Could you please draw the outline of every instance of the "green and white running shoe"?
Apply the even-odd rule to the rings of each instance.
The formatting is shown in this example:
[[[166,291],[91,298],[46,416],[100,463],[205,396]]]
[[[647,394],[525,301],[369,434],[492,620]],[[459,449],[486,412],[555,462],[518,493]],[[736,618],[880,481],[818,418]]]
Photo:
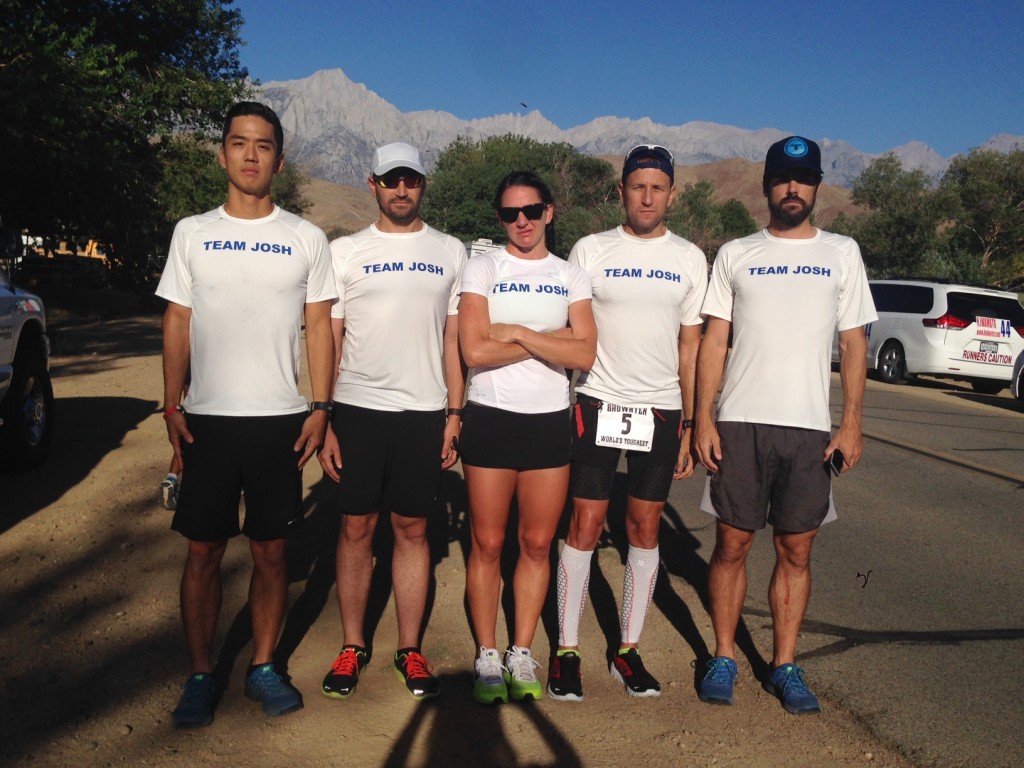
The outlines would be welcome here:
[[[509,693],[504,675],[505,670],[501,662],[501,657],[496,649],[481,647],[479,655],[475,662],[476,677],[473,690],[473,698],[477,703],[484,704],[503,703],[509,701]]]
[[[533,658],[529,648],[524,648],[512,645],[505,653],[504,659],[506,671],[505,678],[511,698],[518,701],[529,700],[540,700],[543,696],[543,687],[537,677],[536,670],[542,665]]]

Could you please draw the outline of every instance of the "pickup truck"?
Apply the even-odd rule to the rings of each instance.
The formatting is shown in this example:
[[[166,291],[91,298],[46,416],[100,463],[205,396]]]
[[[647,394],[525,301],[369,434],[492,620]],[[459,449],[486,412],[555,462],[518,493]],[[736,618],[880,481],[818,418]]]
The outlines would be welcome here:
[[[53,426],[53,395],[49,372],[49,341],[47,336],[44,306],[40,298],[14,286],[3,263],[11,263],[22,247],[21,234],[0,228],[0,464],[18,469],[27,469],[44,461],[49,451]]]

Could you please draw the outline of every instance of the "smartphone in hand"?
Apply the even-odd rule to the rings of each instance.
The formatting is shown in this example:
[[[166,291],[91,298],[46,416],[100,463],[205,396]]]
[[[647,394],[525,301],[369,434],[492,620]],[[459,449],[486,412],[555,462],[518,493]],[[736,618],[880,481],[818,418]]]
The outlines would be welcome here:
[[[829,469],[834,476],[838,477],[842,471],[845,459],[843,453],[838,449],[835,448],[827,464]]]

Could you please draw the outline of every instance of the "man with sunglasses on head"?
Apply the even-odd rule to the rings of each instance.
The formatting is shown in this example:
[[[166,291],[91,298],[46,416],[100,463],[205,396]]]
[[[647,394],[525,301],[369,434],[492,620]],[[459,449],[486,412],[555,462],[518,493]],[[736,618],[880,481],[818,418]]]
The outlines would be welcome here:
[[[548,692],[555,700],[580,701],[583,697],[580,669],[579,626],[586,599],[592,556],[602,536],[616,468],[624,449],[628,464],[628,495],[626,515],[627,553],[620,624],[620,644],[609,671],[631,697],[660,696],[660,684],[646,669],[637,649],[659,568],[658,536],[660,517],[673,480],[690,477],[694,469],[690,448],[696,358],[702,323],[700,309],[707,287],[707,260],[698,247],[669,231],[663,222],[675,195],[673,155],[658,145],[639,145],[626,154],[618,190],[625,209],[625,223],[615,229],[585,237],[574,246],[569,259],[590,274],[593,288],[593,310],[598,329],[597,356],[591,371],[581,374],[576,387],[571,472],[573,515],[557,568],[559,642],[550,666]]]
[[[439,694],[439,682],[419,649],[431,573],[426,519],[434,506],[442,471],[456,463],[464,390],[464,375],[458,349],[458,290],[467,252],[459,241],[426,225],[418,215],[426,184],[425,171],[416,148],[404,143],[390,143],[374,151],[368,186],[379,207],[379,221],[355,234],[337,239],[330,244],[339,299],[331,311],[335,348],[334,410],[319,457],[324,473],[339,484],[338,501],[342,519],[336,559],[336,584],[344,637],[342,649],[323,681],[322,693],[329,698],[345,699],[352,695],[372,652],[365,642],[365,619],[373,567],[372,543],[380,515],[386,515],[395,536],[391,571],[398,625],[398,648],[393,659],[395,672],[415,699],[429,699]]]
[[[771,214],[767,229],[724,245],[719,251],[703,309],[708,324],[698,358],[698,389],[694,447],[710,475],[701,508],[717,517],[716,544],[710,561],[709,591],[716,648],[698,694],[707,703],[732,704],[736,674],[735,634],[746,593],[746,558],[757,530],[772,524],[776,563],[768,589],[774,641],[772,670],[763,685],[792,714],[820,712],[820,706],[795,661],[797,638],[811,590],[810,554],[818,528],[832,517],[830,460],[839,458],[841,472],[856,466],[862,451],[861,414],[866,372],[865,324],[877,320],[858,245],[852,239],[815,228],[810,219],[822,177],[820,149],[815,142],[793,135],[770,146],[766,156],[762,188]],[[832,438],[829,404],[831,342],[838,329],[843,406],[839,428]],[[712,413],[724,372],[716,420]]]

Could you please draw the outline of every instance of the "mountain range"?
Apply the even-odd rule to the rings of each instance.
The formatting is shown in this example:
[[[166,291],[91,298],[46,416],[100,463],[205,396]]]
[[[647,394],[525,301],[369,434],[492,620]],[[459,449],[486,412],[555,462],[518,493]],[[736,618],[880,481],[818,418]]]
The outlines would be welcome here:
[[[418,147],[429,172],[439,155],[455,138],[466,137],[475,140],[512,133],[543,142],[566,142],[585,154],[600,156],[621,155],[637,143],[657,142],[673,150],[677,165],[692,166],[733,158],[762,163],[766,147],[790,133],[774,128],[752,130],[695,120],[679,126],[660,125],[645,117],[638,120],[606,116],[564,131],[536,111],[465,120],[446,112],[429,110],[404,113],[365,86],[350,80],[341,69],[321,70],[304,79],[261,84],[262,99],[278,113],[286,133],[287,154],[291,162],[299,163],[311,176],[336,183],[363,186],[373,148],[392,141],[406,141]],[[822,150],[825,183],[847,187],[877,155],[862,152],[844,140],[818,139]],[[913,141],[891,149],[907,170],[920,168],[930,177],[938,180],[950,162],[924,143]],[[1024,145],[1024,136],[1000,134],[985,142],[981,147],[1005,152]]]

